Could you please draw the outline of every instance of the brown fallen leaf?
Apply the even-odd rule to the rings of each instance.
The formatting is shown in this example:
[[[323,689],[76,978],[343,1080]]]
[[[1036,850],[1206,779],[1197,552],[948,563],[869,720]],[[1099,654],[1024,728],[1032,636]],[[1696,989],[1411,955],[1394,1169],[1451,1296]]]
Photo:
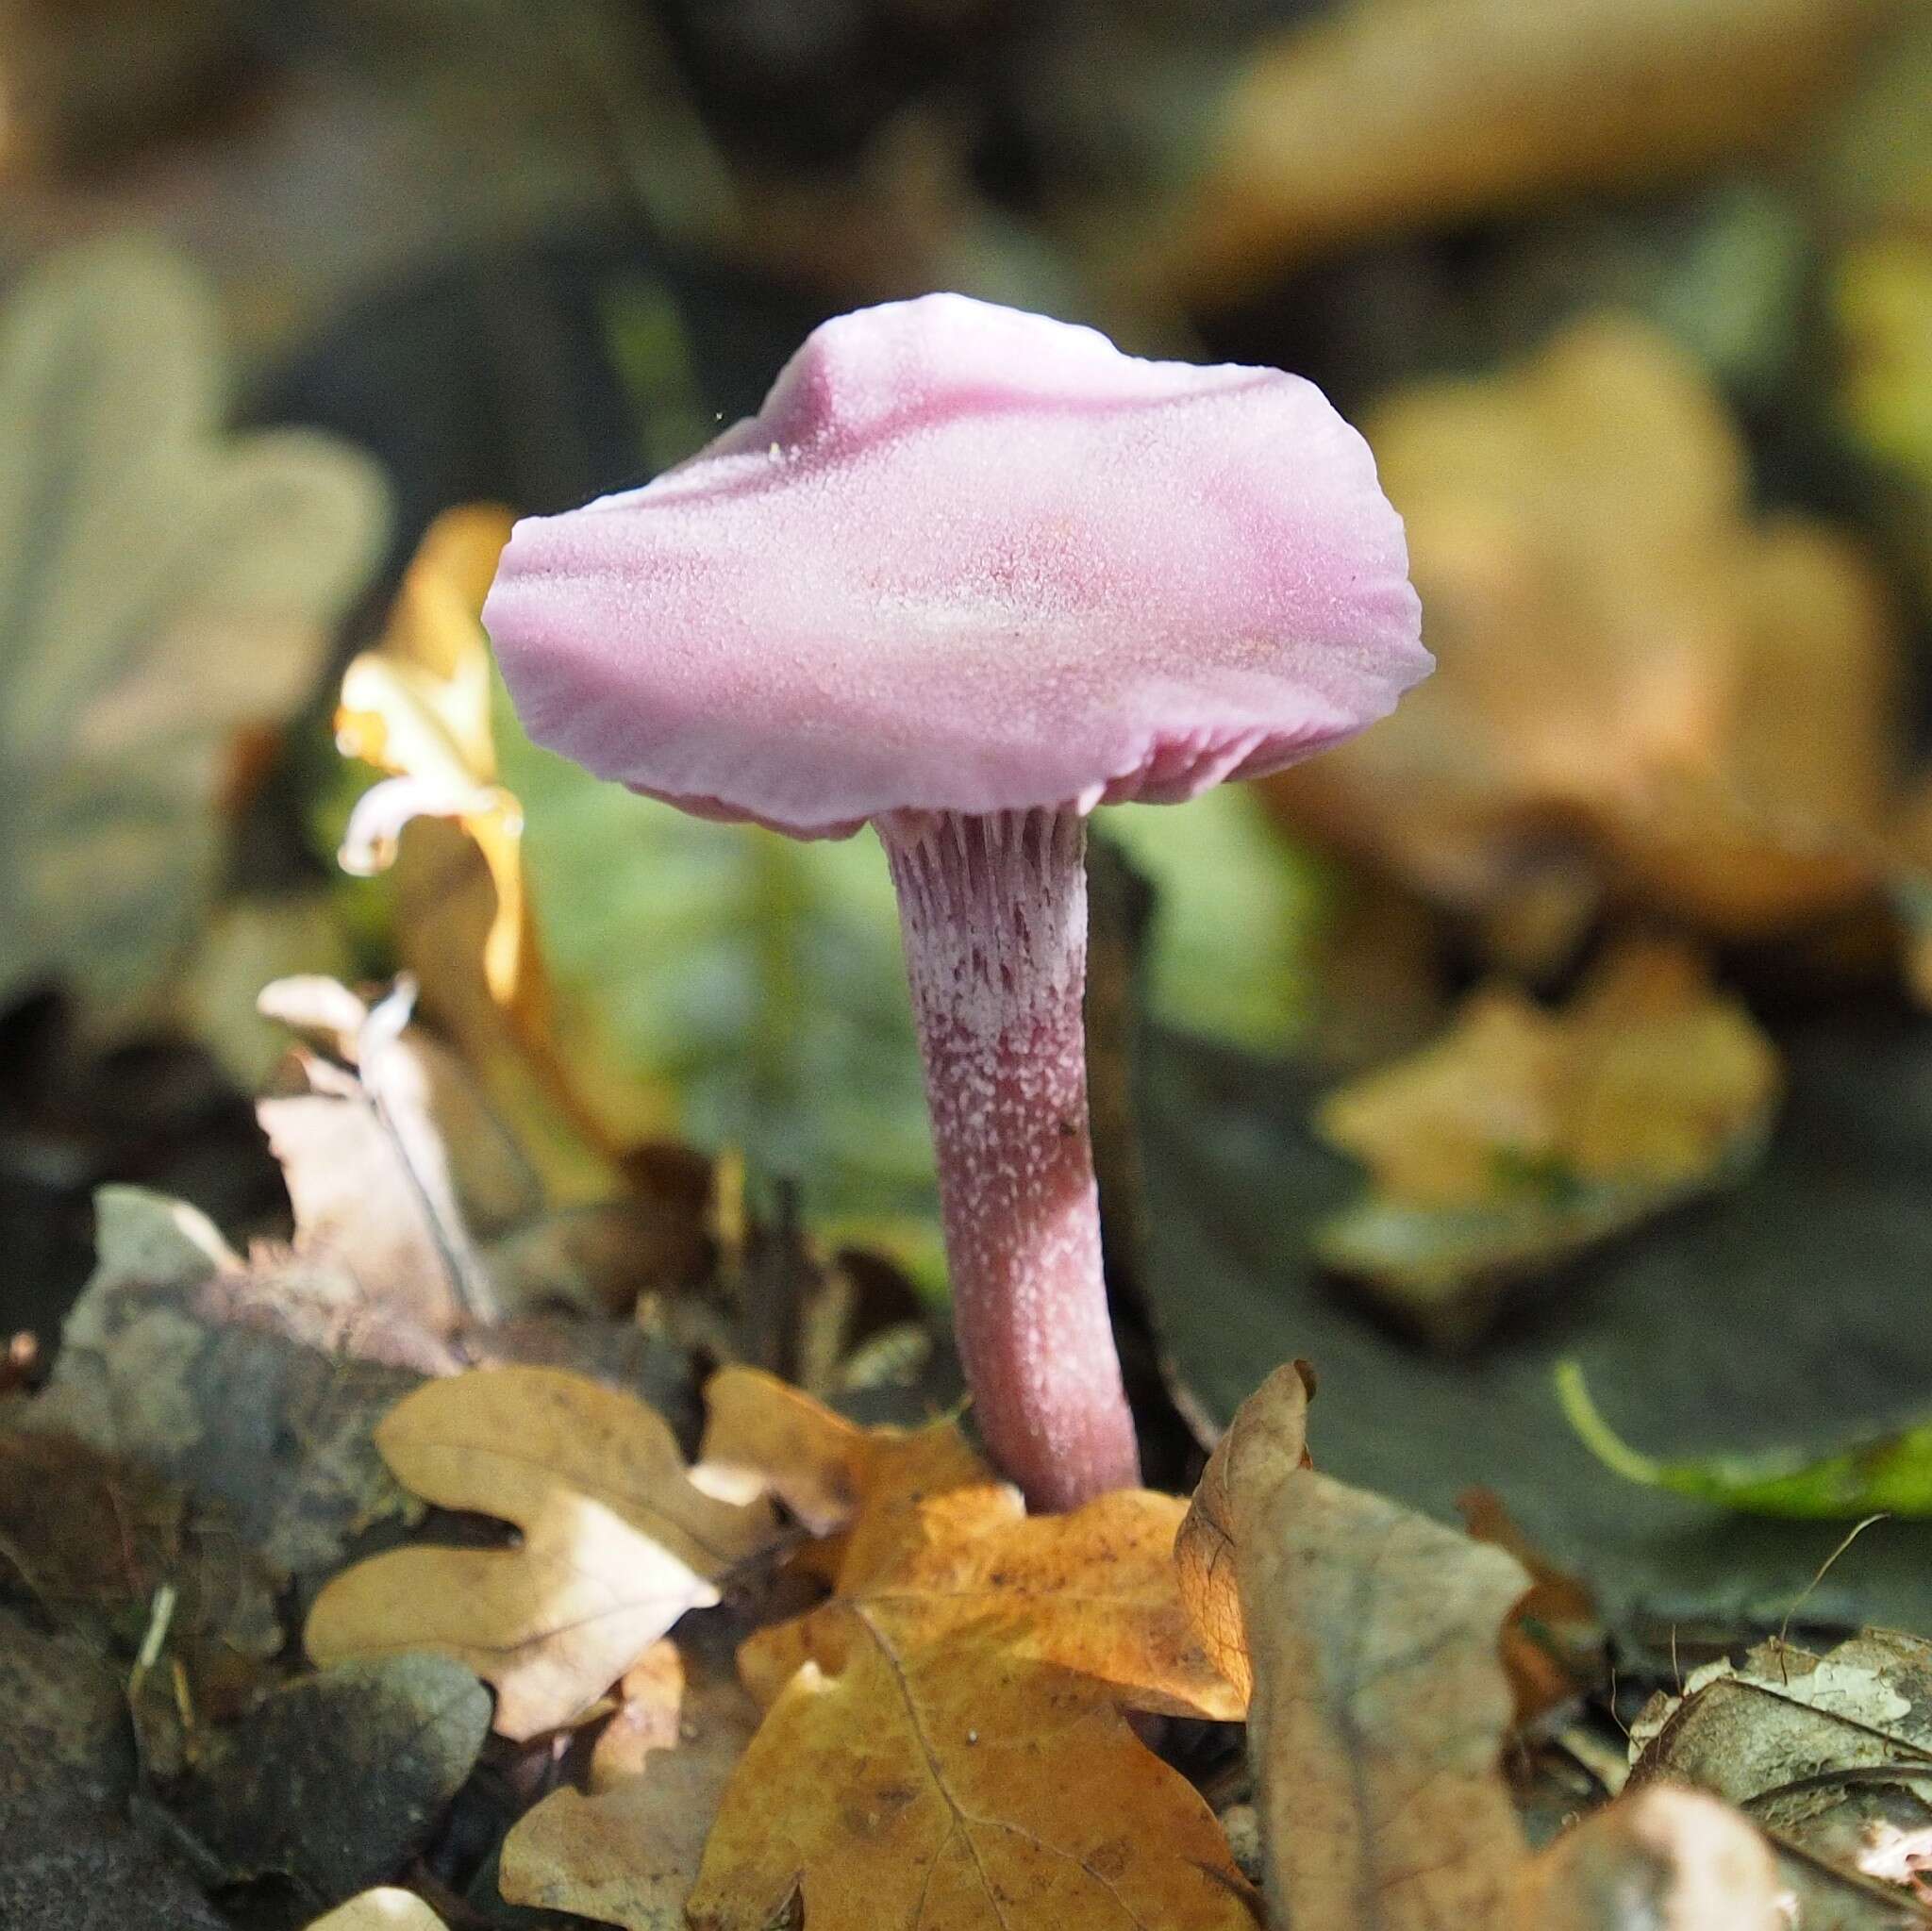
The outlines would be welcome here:
[[[0,1006],[51,978],[73,989],[100,1025],[157,1016],[206,916],[221,872],[238,741],[289,718],[323,664],[334,622],[374,565],[387,514],[382,477],[366,458],[321,435],[289,430],[227,440],[219,431],[226,381],[210,300],[186,265],[153,244],[122,238],[53,256],[21,282],[0,320],[0,595],[7,612],[0,687],[0,787],[9,800],[9,829],[0,859]]]
[[[1793,122],[1848,83],[1874,33],[1910,9],[1894,0],[1574,0],[1557,12],[1495,0],[1356,0],[1263,45],[1217,113],[1204,167],[1155,254],[1164,276],[1194,299],[1224,300],[1341,243],[1523,206],[1579,188],[1593,191],[1678,178],[1789,138]]]
[[[932,1924],[1038,1927],[1132,1922],[1247,1930],[1252,1906],[1212,1814],[1192,1789],[1140,1743],[1120,1706],[1228,1719],[1239,1702],[1208,1663],[1179,1604],[1169,1554],[1183,1505],[1174,1498],[1124,1490],[1065,1516],[1029,1520],[1015,1490],[989,1480],[950,1424],[876,1446],[830,1601],[807,1616],[755,1636],[740,1653],[742,1674],[769,1711],[726,1793],[688,1912],[701,1931],[767,1926],[797,1896],[816,1931]]]
[[[1385,486],[1402,512],[1439,670],[1395,716],[1350,745],[1270,781],[1270,794],[1293,823],[1476,922],[1492,956],[1530,971],[1564,961],[1604,905],[1656,907],[1724,939],[1759,940],[1875,906],[1901,757],[1894,739],[1898,624],[1871,565],[1854,543],[1815,521],[1753,515],[1742,441],[1701,371],[1665,338],[1632,321],[1597,317],[1572,325],[1528,363],[1473,379],[1424,383],[1390,398],[1364,424]]]
[[[1306,1382],[1297,1367],[1279,1368],[1243,1407],[1215,1453],[1175,1551],[1189,1603],[1225,1644],[1231,1567],[1254,1679],[1248,1722],[1273,1922],[1339,1931],[1419,1931],[1502,1923],[1524,1855],[1521,1833],[1497,1765],[1513,1702],[1498,1651],[1502,1623],[1529,1583],[1518,1563],[1393,1504],[1319,1476],[1305,1462]]]
[[[1661,1786],[1614,1803],[1530,1858],[1500,1764],[1512,1700],[1500,1649],[1508,1616],[1530,1590],[1531,1577],[1512,1556],[1312,1472],[1306,1439],[1309,1372],[1299,1363],[1278,1369],[1243,1406],[1211,1457],[1174,1548],[1182,1597],[1214,1649],[1253,1683],[1247,1731],[1271,1923],[1335,1931],[1438,1931],[1441,1925],[1571,1931],[1774,1931],[1779,1883],[1759,1836],[1735,1809]]]
[[[1720,1661],[1691,1674],[1681,1697],[1655,1697],[1633,1727],[1633,1789],[1664,1777],[1709,1791],[1747,1812],[1777,1849],[1785,1884],[1800,1898],[1800,1922],[1881,1927],[1932,1924],[1932,1908],[1912,1889],[1909,1865],[1889,1868],[1883,1852],[1900,1839],[1913,1839],[1932,1825],[1932,1641],[1897,1632],[1872,1630],[1820,1656],[1774,1640],[1752,1650],[1739,1666]]]
[[[1477,1487],[1457,1496],[1457,1510],[1472,1540],[1504,1550],[1520,1563],[1531,1579],[1531,1587],[1516,1605],[1503,1633],[1502,1658],[1516,1691],[1516,1723],[1519,1728],[1578,1699],[1607,1681],[1607,1632],[1590,1590],[1575,1577],[1552,1564],[1524,1536],[1494,1491]]]
[[[717,1583],[775,1544],[775,1522],[767,1507],[718,1501],[693,1486],[668,1424],[641,1403],[577,1375],[540,1367],[480,1370],[425,1386],[400,1403],[376,1429],[376,1443],[392,1473],[409,1490],[441,1507],[495,1516],[517,1525],[524,1538],[515,1549],[400,1548],[338,1575],[318,1597],[306,1626],[306,1646],[317,1664],[430,1648],[463,1661],[497,1689],[495,1729],[519,1741],[578,1720],[687,1609],[718,1602]]]
[[[544,1799],[511,1830],[504,1845],[499,1888],[508,1902],[559,1910],[642,1931],[685,1931],[685,1909],[727,1784],[758,1725],[760,1711],[724,1660],[699,1654],[671,1710],[669,1730],[649,1750],[637,1750],[638,1727],[625,1724],[634,1704],[627,1678],[625,1700],[593,1749],[588,1793],[562,1790]],[[644,1724],[662,1713],[660,1670],[646,1688]]]
[[[478,504],[446,511],[429,529],[405,578],[382,642],[353,660],[343,677],[335,728],[341,752],[391,774],[362,794],[350,818],[339,856],[345,870],[361,876],[395,868],[397,941],[431,1014],[458,1042],[541,1165],[547,1186],[559,1202],[597,1199],[614,1190],[619,1147],[666,1124],[666,1110],[635,1082],[596,1081],[587,1096],[585,1074],[598,1063],[593,1053],[564,1059],[565,1040],[533,921],[524,863],[522,805],[499,778],[491,715],[494,669],[479,614],[512,522],[507,510]]]
[[[1368,1193],[1317,1231],[1318,1254],[1445,1345],[1466,1341],[1489,1321],[1507,1285],[1741,1172],[1764,1142],[1782,1080],[1775,1051],[1741,1004],[1715,990],[1694,953],[1662,942],[1626,945],[1607,958],[1565,1009],[1549,1012],[1509,987],[1486,988],[1470,996],[1442,1038],[1407,1058],[1359,1077],[1325,1099],[1314,1116],[1317,1133],[1369,1169]]]
[[[1696,1792],[1657,1784],[1586,1819],[1529,1865],[1510,1922],[1522,1931],[1780,1931],[1790,1921],[1781,1907],[1784,1887],[1765,1839],[1734,1810]]]

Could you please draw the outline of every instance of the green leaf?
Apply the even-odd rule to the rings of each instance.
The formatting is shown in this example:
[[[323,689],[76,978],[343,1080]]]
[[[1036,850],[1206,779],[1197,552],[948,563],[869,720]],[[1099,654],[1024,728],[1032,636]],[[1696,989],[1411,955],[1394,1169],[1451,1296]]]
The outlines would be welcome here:
[[[285,430],[228,439],[220,432],[226,379],[210,300],[183,264],[153,246],[122,239],[57,255],[23,283],[0,315],[0,789],[10,815],[0,857],[0,1004],[38,984],[58,980],[82,995],[97,1022],[135,1018],[153,1005],[204,922],[226,855],[223,801],[248,733],[285,723],[322,669],[336,618],[373,569],[387,518],[384,481],[368,459],[319,434]]]
[[[1569,1359],[1557,1366],[1554,1381],[1565,1416],[1583,1440],[1606,1466],[1630,1480],[1747,1513],[1800,1519],[1849,1519],[1877,1512],[1900,1516],[1932,1516],[1932,1419],[1867,1438],[1825,1454],[1786,1449],[1670,1460],[1653,1459],[1630,1446],[1613,1432],[1590,1396],[1580,1364]]]
[[[679,1128],[704,1145],[740,1147],[756,1172],[798,1179],[812,1221],[929,1223],[934,1217],[931,1153],[890,873],[874,837],[803,843],[747,826],[711,824],[604,783],[530,742],[500,696],[494,723],[503,780],[525,805],[525,857],[540,939],[557,988],[560,1024],[586,1013],[636,1074],[674,1095]]]
[[[1157,1015],[1167,1024],[1224,1038],[1257,1052],[1278,1051],[1300,1036],[1309,1012],[1312,989],[1312,946],[1324,907],[1320,868],[1276,831],[1255,787],[1227,784],[1178,807],[1121,807],[1101,811],[1097,823],[1156,887],[1157,908],[1150,953],[1150,1002]]]

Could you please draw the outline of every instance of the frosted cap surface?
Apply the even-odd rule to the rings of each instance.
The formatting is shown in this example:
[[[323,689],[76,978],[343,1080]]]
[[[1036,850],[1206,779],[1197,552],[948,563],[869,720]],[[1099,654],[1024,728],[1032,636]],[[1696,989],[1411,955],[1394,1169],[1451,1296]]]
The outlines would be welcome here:
[[[710,816],[749,819],[802,835],[839,835],[889,809],[984,812],[1134,799],[1166,803],[1293,761],[1372,724],[1429,669],[1400,520],[1379,489],[1368,447],[1309,382],[1274,370],[1139,360],[1094,330],[943,293],[857,311],[818,327],[785,367],[759,411],[648,486],[516,527],[484,612],[514,702],[531,736],[602,775]]]

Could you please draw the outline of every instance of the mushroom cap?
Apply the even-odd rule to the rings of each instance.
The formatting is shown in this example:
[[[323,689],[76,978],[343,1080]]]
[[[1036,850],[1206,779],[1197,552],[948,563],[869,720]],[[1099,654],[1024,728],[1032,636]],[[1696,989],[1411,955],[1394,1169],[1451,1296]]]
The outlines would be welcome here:
[[[1382,716],[1428,670],[1400,520],[1378,488],[1369,448],[1308,381],[1273,370],[1149,361],[1125,356],[1099,332],[951,294],[858,310],[819,326],[785,367],[759,411],[648,486],[516,527],[483,614],[513,699],[530,735],[602,775],[708,816],[752,820],[800,836],[842,835],[891,810],[995,811],[1186,798],[1227,777],[1261,774],[1347,737]]]

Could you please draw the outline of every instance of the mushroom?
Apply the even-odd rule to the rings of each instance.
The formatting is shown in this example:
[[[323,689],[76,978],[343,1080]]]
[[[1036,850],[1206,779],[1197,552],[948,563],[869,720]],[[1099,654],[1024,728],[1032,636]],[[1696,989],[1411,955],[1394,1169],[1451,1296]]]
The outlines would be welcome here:
[[[1103,801],[1180,802],[1224,779],[1264,774],[1353,735],[1428,671],[1399,519],[1378,489],[1369,449],[1309,382],[1269,369],[1138,360],[1092,330],[944,293],[846,314],[816,329],[779,375],[761,410],[645,487],[516,526],[483,616],[529,734],[601,775],[690,810],[810,839],[874,826],[891,862],[926,1078],[958,1335],[982,1440],[1037,1508],[1064,1508],[1139,1479],[1138,1453],[1105,1299],[1084,1074],[1085,819]]]

